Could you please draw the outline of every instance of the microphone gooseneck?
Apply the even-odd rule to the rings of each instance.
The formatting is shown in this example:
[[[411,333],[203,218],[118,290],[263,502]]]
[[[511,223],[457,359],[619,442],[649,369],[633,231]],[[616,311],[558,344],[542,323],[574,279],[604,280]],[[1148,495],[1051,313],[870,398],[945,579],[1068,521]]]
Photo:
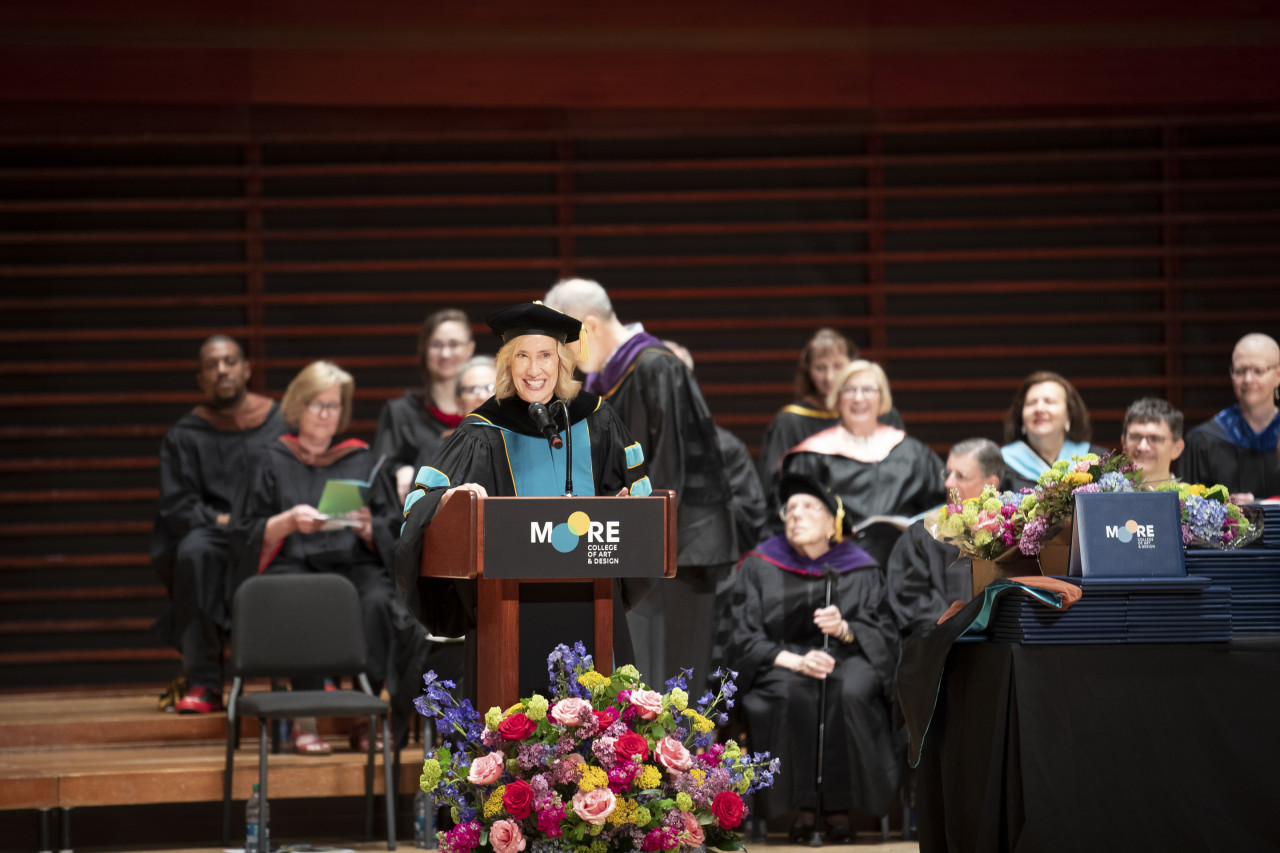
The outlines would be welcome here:
[[[547,440],[552,449],[559,449],[563,446],[563,442],[556,428],[550,413],[546,405],[540,402],[534,402],[529,405],[528,412],[538,430]]]
[[[566,466],[565,489],[564,496],[574,496],[572,476],[573,463],[572,448],[572,425],[570,422],[569,408],[567,402],[562,399],[556,400],[564,410],[565,420],[566,452]]]

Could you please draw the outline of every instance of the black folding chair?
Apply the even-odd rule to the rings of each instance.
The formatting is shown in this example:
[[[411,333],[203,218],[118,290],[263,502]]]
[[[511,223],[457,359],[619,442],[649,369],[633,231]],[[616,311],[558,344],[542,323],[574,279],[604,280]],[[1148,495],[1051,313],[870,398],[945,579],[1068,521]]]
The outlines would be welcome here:
[[[386,798],[387,850],[396,849],[389,704],[373,694],[365,673],[366,659],[359,596],[352,582],[337,574],[267,575],[250,578],[236,592],[233,604],[231,664],[234,678],[227,709],[227,734],[223,805],[223,847],[230,846],[233,754],[238,742],[240,716],[259,718],[259,786],[264,805],[268,799],[268,720],[304,717],[369,717],[370,733],[365,779],[366,839],[372,839],[374,806],[373,785],[377,723],[381,716]],[[322,677],[348,674],[355,675],[363,692],[354,690],[301,690],[261,692],[241,695],[244,678]]]

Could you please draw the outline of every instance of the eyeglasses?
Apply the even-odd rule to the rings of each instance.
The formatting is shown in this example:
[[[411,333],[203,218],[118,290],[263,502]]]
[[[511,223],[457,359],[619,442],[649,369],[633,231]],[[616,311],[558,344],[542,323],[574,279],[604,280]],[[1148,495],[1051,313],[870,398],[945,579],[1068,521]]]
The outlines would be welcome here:
[[[341,412],[343,408],[343,404],[339,402],[333,403],[321,403],[313,401],[307,405],[307,409],[313,414],[318,416],[320,415],[337,414]]]
[[[475,385],[465,386],[461,388],[461,394],[476,396],[481,395],[492,395],[495,385],[491,383],[486,385]]]
[[[429,349],[433,351],[455,350],[464,348],[468,342],[466,341],[436,341],[434,340],[429,343]]]
[[[839,391],[839,396],[844,397],[855,397],[860,395],[868,398],[880,395],[880,390],[878,386],[870,385],[872,386],[844,386]]]
[[[1262,368],[1250,366],[1238,367],[1232,367],[1229,372],[1232,377],[1236,379],[1243,379],[1248,378],[1259,379],[1263,378],[1266,374],[1280,365],[1272,365]]]
[[[1157,448],[1167,443],[1168,439],[1166,436],[1155,434],[1142,434],[1129,432],[1125,436],[1125,442],[1130,445],[1137,447],[1144,441],[1153,448]]]

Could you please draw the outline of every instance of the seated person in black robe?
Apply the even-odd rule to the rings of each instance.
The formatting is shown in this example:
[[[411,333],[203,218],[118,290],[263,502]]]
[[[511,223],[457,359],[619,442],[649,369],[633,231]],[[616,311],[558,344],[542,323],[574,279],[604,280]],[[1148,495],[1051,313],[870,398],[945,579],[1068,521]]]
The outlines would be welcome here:
[[[651,683],[662,683],[686,667],[693,670],[689,691],[698,691],[716,664],[711,660],[716,587],[726,579],[738,557],[728,479],[710,410],[693,375],[664,344],[637,324],[623,326],[601,284],[580,278],[558,282],[546,295],[546,304],[581,320],[590,340],[590,356],[581,360],[586,390],[607,400],[644,451],[654,489],[671,489],[678,495],[678,576],[661,584],[628,615],[641,671]]]
[[[859,544],[883,565],[902,528],[887,524],[864,525],[871,516],[915,516],[943,503],[943,463],[927,445],[896,428],[879,423],[877,418],[892,408],[891,390],[883,369],[873,361],[855,360],[841,370],[827,401],[839,414],[839,423],[805,440],[783,459],[783,473],[813,474],[841,498],[855,528],[861,528]]]
[[[1126,456],[1137,465],[1144,485],[1150,488],[1173,479],[1172,465],[1184,450],[1183,430],[1184,420],[1183,414],[1165,400],[1153,397],[1145,397],[1135,401],[1127,408],[1122,426],[1121,447]]]
[[[458,636],[476,627],[475,582],[421,578],[423,532],[432,521],[440,504],[460,489],[471,490],[482,496],[560,497],[565,491],[567,446],[554,451],[529,413],[530,403],[545,403],[559,432],[569,432],[573,447],[573,487],[576,495],[647,495],[652,493],[641,450],[611,407],[597,396],[583,392],[572,374],[577,360],[564,341],[577,341],[581,323],[538,303],[525,303],[498,311],[487,320],[504,342],[496,358],[495,395],[470,414],[445,442],[433,465],[422,468],[405,503],[405,519],[395,555],[396,579],[418,617],[437,636]],[[615,587],[614,649],[617,664],[633,660],[623,608],[633,604],[632,591],[646,592],[651,582]]]
[[[887,579],[890,591],[890,605],[902,637],[933,624],[955,600],[968,601],[972,596],[971,560],[956,547],[936,540],[930,531],[937,518],[931,510],[926,516],[910,525],[894,546],[887,563]],[[952,447],[947,459],[945,487],[957,502],[976,497],[988,486],[998,487],[1005,470],[999,447],[987,438],[972,438],[958,443]]]
[[[1280,347],[1271,336],[1255,333],[1242,337],[1233,350],[1230,373],[1237,403],[1221,411],[1211,420],[1190,430],[1178,472],[1183,482],[1225,485],[1238,503],[1280,496],[1280,461],[1277,456],[1277,446],[1280,441],[1280,409],[1277,404],[1280,393]]]
[[[852,527],[839,497],[808,475],[789,475],[781,481],[786,533],[768,539],[742,559],[733,593],[732,630],[729,665],[739,673],[739,701],[747,720],[749,749],[766,750],[781,760],[784,771],[776,776],[773,787],[755,794],[767,818],[800,809],[791,831],[792,841],[805,841],[814,827],[818,793],[816,785],[816,741],[820,714],[825,722],[822,805],[828,815],[827,836],[832,843],[850,840],[849,808],[874,816],[885,814],[899,782],[902,741],[892,725],[889,699],[898,653],[898,633],[890,611],[883,571],[873,558],[846,538]],[[826,605],[827,573],[833,574],[830,606]],[[819,686],[825,681],[825,701]]]
[[[417,348],[418,363],[423,379],[422,388],[406,390],[401,398],[388,401],[380,414],[373,446],[374,459],[385,455],[388,475],[396,485],[398,500],[402,501],[409,491],[419,458],[430,458],[439,448],[445,435],[457,426],[468,410],[458,410],[456,383],[462,365],[472,358],[475,346],[468,316],[459,309],[441,309],[428,316],[420,326]]]
[[[396,511],[380,500],[378,490],[367,490],[367,504],[342,519],[332,519],[318,510],[328,480],[368,481],[378,463],[365,441],[336,438],[350,423],[355,385],[349,373],[326,361],[309,364],[288,385],[281,406],[285,420],[297,431],[285,434],[257,454],[236,495],[231,534],[237,581],[262,573],[282,574],[337,573],[347,577],[359,591],[367,653],[367,674],[378,690],[384,682],[393,701],[399,741],[406,729],[412,700],[419,690],[427,648],[425,633],[398,596],[390,573],[380,560],[374,533],[388,528],[374,521]],[[301,732],[295,737],[295,748],[304,753],[326,753],[329,747],[314,732]],[[353,747],[366,736],[367,720],[353,731]]]
[[[222,710],[222,666],[224,637],[230,625],[226,604],[230,555],[227,531],[237,482],[251,455],[288,429],[274,400],[246,391],[251,369],[238,343],[227,336],[213,336],[202,344],[197,379],[206,400],[170,427],[161,444],[159,459],[159,505],[151,545],[151,560],[171,596],[170,611],[157,623],[157,629],[181,654],[183,677],[189,686],[185,696],[173,697],[178,713],[207,713]]]
[[[770,503],[770,518],[776,508],[777,483],[782,460],[786,453],[809,437],[837,424],[839,415],[826,404],[836,375],[853,359],[858,357],[858,349],[845,335],[833,329],[825,328],[816,331],[800,352],[795,379],[795,401],[779,410],[763,435],[758,470],[763,490]],[[904,423],[896,409],[891,409],[879,417],[879,422],[901,429]]]
[[[1004,439],[1006,443],[1001,449],[1006,465],[1006,488],[1013,490],[1036,486],[1037,478],[1056,462],[1091,453],[1103,455],[1107,449],[1091,444],[1091,420],[1082,396],[1071,382],[1059,374],[1049,371],[1036,371],[1025,378],[1004,417]]]

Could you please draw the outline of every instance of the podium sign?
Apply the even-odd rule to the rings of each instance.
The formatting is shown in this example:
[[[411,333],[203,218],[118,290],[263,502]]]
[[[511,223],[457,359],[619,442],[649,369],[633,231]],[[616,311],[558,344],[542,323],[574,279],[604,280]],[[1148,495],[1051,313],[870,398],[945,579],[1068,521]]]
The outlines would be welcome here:
[[[1069,572],[1072,577],[1182,577],[1186,576],[1185,557],[1181,536],[1180,508],[1177,492],[1076,493]]]
[[[586,497],[543,499],[487,499],[485,506],[483,576],[492,579],[573,579],[637,577],[661,578],[664,573],[664,543],[661,534],[665,511],[664,501],[640,498]]]

